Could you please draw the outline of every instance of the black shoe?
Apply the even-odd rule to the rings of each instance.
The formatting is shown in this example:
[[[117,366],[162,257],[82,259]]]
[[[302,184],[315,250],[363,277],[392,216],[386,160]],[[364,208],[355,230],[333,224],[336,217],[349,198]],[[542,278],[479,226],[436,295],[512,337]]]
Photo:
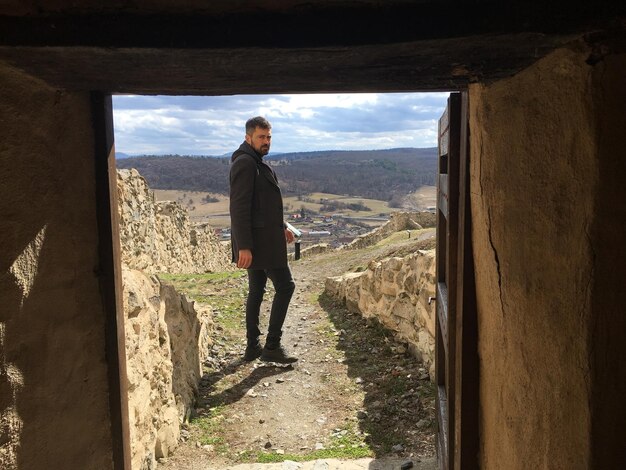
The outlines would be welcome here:
[[[298,361],[298,358],[289,354],[282,345],[274,349],[263,348],[262,353],[260,357],[261,360],[267,362],[273,362],[283,364],[290,364]]]
[[[256,345],[251,345],[247,346],[243,357],[243,360],[249,362],[254,360],[262,355],[263,350],[260,344],[257,343]]]

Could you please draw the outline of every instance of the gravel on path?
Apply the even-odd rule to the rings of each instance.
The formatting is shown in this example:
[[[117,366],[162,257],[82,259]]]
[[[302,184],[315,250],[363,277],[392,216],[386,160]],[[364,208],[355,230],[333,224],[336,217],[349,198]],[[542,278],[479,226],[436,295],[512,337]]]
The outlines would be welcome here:
[[[226,334],[215,342],[210,360],[206,363],[197,406],[190,423],[184,425],[182,442],[173,455],[159,461],[159,468],[174,470],[215,469],[379,469],[400,469],[402,464],[410,461],[417,470],[434,469],[434,396],[432,384],[418,360],[411,357],[393,341],[393,336],[322,296],[325,278],[357,269],[375,258],[413,249],[420,240],[415,239],[394,247],[385,246],[367,250],[330,253],[291,263],[296,289],[284,327],[283,344],[300,358],[294,366],[279,366],[258,361],[247,363],[241,360],[245,344],[243,329],[234,339]],[[262,319],[268,321],[271,291],[263,304]],[[238,279],[239,301],[243,302],[246,281],[244,277]],[[260,458],[271,463],[252,463]],[[245,328],[240,317],[240,329]]]

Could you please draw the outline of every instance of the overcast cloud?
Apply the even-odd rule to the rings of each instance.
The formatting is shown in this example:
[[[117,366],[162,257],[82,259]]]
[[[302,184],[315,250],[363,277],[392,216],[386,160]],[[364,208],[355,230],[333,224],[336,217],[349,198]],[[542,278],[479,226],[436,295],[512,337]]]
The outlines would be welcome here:
[[[358,94],[272,95],[248,95],[205,97],[185,96],[113,96],[116,151],[133,155],[150,154],[221,155],[232,152],[243,141],[245,121],[252,116],[263,115],[273,124],[272,153],[325,150],[343,150],[382,149],[402,147],[436,147],[437,121],[444,110],[448,93],[364,93]]]

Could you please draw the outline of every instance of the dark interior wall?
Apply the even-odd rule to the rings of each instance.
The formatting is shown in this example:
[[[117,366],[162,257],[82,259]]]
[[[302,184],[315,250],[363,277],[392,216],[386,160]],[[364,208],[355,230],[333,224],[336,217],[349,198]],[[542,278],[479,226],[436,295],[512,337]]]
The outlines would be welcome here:
[[[512,78],[486,86],[477,85],[470,87],[472,176],[472,207],[479,320],[481,468],[492,469],[562,468],[573,469],[626,467],[619,423],[624,423],[625,348],[626,340],[624,309],[626,279],[624,275],[624,198],[622,192],[625,170],[622,136],[626,99],[622,84],[626,69],[626,54],[609,55],[592,65],[587,60],[590,51],[579,42],[566,49],[558,50]]]
[[[594,67],[593,94],[596,107],[596,129],[598,146],[599,182],[595,204],[594,219],[590,229],[590,237],[594,240],[593,259],[594,274],[592,288],[592,323],[589,334],[592,347],[593,387],[592,393],[593,469],[626,468],[626,448],[621,430],[626,422],[626,333],[626,254],[626,198],[624,194],[624,185],[626,181],[625,135],[626,111],[626,54],[608,56]]]
[[[94,147],[89,94],[57,91],[0,63],[0,212],[1,216],[0,233],[0,369],[0,406],[3,439],[0,467],[27,469],[112,469],[111,435],[107,373],[105,358],[104,316],[96,271],[98,264]]]
[[[597,244],[589,235],[599,183],[594,103],[589,93],[594,69],[584,62],[589,53],[580,45],[556,51],[514,77],[486,86],[477,85],[470,88],[471,190],[476,276],[480,370],[480,468],[514,470],[547,468],[579,470],[591,468],[591,373],[589,335],[592,319],[593,252]]]

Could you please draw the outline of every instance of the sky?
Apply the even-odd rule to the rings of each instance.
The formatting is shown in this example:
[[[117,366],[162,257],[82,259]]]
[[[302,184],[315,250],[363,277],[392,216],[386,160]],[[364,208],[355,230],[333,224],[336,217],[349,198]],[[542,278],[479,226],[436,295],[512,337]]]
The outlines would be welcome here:
[[[118,95],[113,97],[115,143],[116,151],[132,155],[151,154],[206,155],[219,156],[232,153],[244,140],[245,123],[248,118],[259,115],[266,117],[272,124],[272,153],[298,152],[326,150],[367,150],[406,147],[437,147],[437,122],[444,110],[449,93],[359,93],[355,94],[246,95],[224,96],[154,96]]]

